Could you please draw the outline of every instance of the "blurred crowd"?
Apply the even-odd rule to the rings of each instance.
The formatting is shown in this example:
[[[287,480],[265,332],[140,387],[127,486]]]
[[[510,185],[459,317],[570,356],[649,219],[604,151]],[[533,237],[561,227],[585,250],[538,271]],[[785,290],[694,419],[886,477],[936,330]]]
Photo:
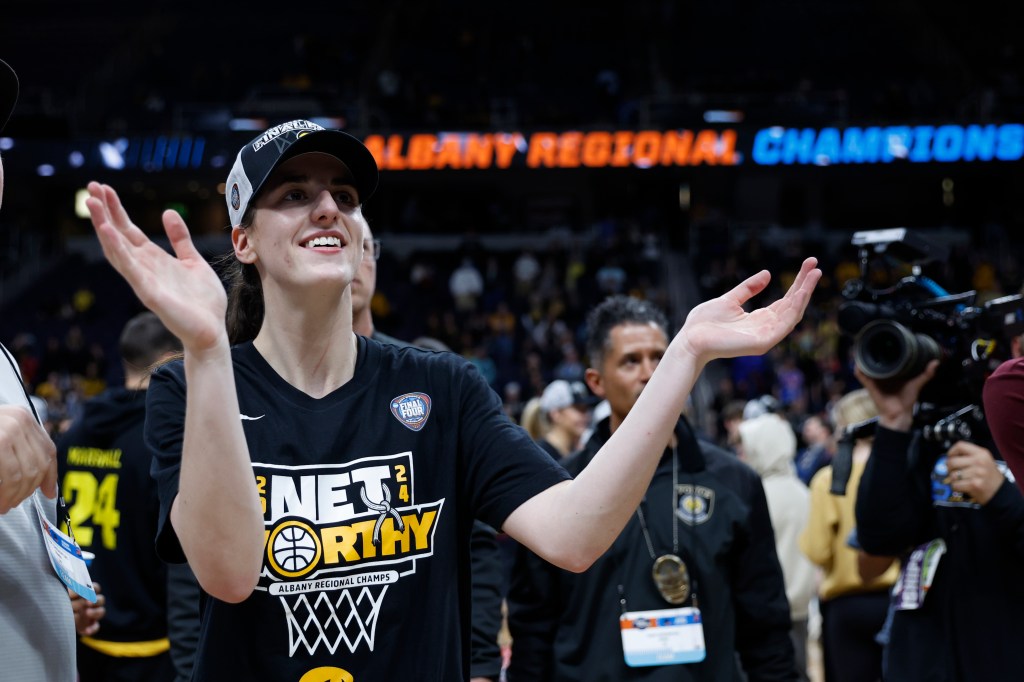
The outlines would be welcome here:
[[[384,238],[380,264],[382,275],[370,306],[378,329],[403,339],[434,339],[471,360],[502,398],[509,416],[518,422],[529,399],[539,398],[552,380],[581,381],[587,363],[583,346],[585,312],[609,295],[621,293],[653,301],[680,325],[686,310],[672,310],[665,272],[663,233],[631,222],[607,219],[582,236],[573,232],[529,250],[488,251],[470,234],[453,250],[393,254]],[[768,395],[800,434],[802,446],[810,445],[804,423],[827,423],[829,410],[842,395],[859,386],[853,375],[852,340],[841,332],[836,318],[844,283],[861,276],[857,250],[849,246],[831,249],[805,236],[780,241],[764,239],[754,231],[729,235],[690,260],[699,300],[715,297],[762,267],[771,266],[778,273],[765,296],[780,296],[804,256],[818,253],[825,275],[799,328],[767,355],[712,363],[705,374],[708,398],[692,404],[694,422],[708,439],[731,448],[739,438],[732,425],[748,402]],[[59,276],[70,284],[66,291],[44,288],[23,300],[7,314],[2,338],[18,359],[30,390],[45,402],[54,429],[61,430],[77,415],[81,402],[120,380],[118,363],[107,362],[117,352],[110,332],[141,308],[104,267],[70,261]],[[1004,235],[991,234],[987,249],[968,241],[952,244],[949,260],[927,266],[926,271],[950,292],[976,290],[978,303],[1020,291],[1021,274]],[[897,266],[889,271],[874,269],[865,274],[872,286],[885,287],[908,271]]]

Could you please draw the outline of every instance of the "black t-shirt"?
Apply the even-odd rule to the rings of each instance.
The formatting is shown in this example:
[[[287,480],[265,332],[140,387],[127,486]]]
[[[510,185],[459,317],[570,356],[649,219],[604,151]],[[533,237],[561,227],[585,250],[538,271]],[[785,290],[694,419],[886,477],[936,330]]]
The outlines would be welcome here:
[[[257,487],[265,506],[266,546],[263,572],[257,590],[240,605],[206,599],[194,680],[251,679],[300,680],[315,670],[315,679],[368,681],[386,680],[467,680],[469,602],[468,539],[474,515],[498,529],[520,503],[569,476],[538,449],[526,433],[503,416],[500,401],[472,365],[454,354],[388,346],[360,337],[354,379],[322,399],[313,399],[281,379],[249,342],[233,349],[237,394]],[[156,453],[154,472],[160,489],[161,515],[158,549],[169,561],[183,558],[167,514],[178,489],[185,397],[183,365],[177,361],[156,372],[149,391],[147,440]]]
[[[123,642],[151,641],[167,637],[166,602],[166,567],[158,558],[153,545],[159,511],[155,483],[150,475],[151,455],[143,441],[146,392],[116,388],[107,391],[86,403],[82,415],[57,442],[58,462],[62,493],[68,505],[75,537],[83,549],[96,554],[90,569],[91,578],[101,585],[106,601],[106,613],[95,639]]]
[[[545,439],[537,441],[542,450],[549,454],[553,460],[559,462],[566,457],[549,441]]]

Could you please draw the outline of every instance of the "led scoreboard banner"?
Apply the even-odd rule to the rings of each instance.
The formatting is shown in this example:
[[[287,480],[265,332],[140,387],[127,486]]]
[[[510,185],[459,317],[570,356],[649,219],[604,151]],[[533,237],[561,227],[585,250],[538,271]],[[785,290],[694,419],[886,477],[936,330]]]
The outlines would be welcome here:
[[[373,133],[363,139],[382,170],[401,171],[622,168],[779,167],[892,164],[1005,163],[1024,159],[1024,123],[993,124],[889,125],[809,128],[783,127],[723,127],[696,129],[591,131]],[[153,173],[210,169],[221,173],[229,159],[220,148],[235,148],[234,137],[178,134],[67,142],[0,138],[0,148],[11,165],[33,165],[40,175],[55,175],[67,170],[96,168]]]
[[[382,169],[401,170],[508,168],[515,165],[532,168],[629,167],[720,165],[738,165],[739,159],[736,150],[736,131],[731,129],[695,131],[686,130],[656,131],[621,131],[506,133],[451,133],[383,136],[371,134],[364,142],[374,155]]]
[[[777,166],[908,163],[1009,162],[1024,159],[1024,124],[940,125],[802,128],[769,127],[757,130],[748,138],[749,132],[730,128],[693,130],[639,131],[500,132],[496,133],[448,132],[429,134],[367,136],[365,143],[384,170],[405,171],[456,169],[561,168],[739,166]]]
[[[914,163],[939,163],[989,161],[1017,161],[1024,157],[1024,125],[1019,124],[983,125],[902,126],[801,129],[776,127],[759,130],[754,137],[751,152],[752,163],[759,165],[786,165],[877,164],[904,160]]]

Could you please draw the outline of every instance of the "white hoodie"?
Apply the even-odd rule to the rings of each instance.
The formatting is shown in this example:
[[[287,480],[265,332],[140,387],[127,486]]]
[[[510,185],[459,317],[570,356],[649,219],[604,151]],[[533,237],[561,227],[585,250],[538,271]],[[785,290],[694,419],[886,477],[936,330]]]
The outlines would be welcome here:
[[[793,621],[808,619],[808,604],[816,590],[816,569],[799,548],[799,537],[806,525],[810,509],[809,491],[796,474],[794,463],[796,451],[796,436],[788,421],[778,415],[769,413],[742,422],[739,427],[744,459],[761,477],[767,500],[772,525],[774,530],[777,552],[782,569]]]

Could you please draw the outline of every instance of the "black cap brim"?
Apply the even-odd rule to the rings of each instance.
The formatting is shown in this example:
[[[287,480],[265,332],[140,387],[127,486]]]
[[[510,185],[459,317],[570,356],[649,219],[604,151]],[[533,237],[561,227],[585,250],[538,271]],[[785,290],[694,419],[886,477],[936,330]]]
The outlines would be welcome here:
[[[342,131],[325,129],[306,133],[292,144],[268,172],[267,177],[286,160],[305,153],[318,152],[329,154],[341,160],[348,168],[353,176],[353,183],[358,193],[361,205],[373,195],[378,183],[378,169],[376,161],[372,154],[359,139]],[[259,184],[260,189],[267,178],[263,178]]]
[[[0,59],[0,132],[4,128],[13,110],[18,97],[19,85],[17,77],[13,69],[4,61]]]
[[[594,407],[601,402],[601,399],[595,396],[583,396],[575,395],[573,404],[579,406],[589,409]]]

